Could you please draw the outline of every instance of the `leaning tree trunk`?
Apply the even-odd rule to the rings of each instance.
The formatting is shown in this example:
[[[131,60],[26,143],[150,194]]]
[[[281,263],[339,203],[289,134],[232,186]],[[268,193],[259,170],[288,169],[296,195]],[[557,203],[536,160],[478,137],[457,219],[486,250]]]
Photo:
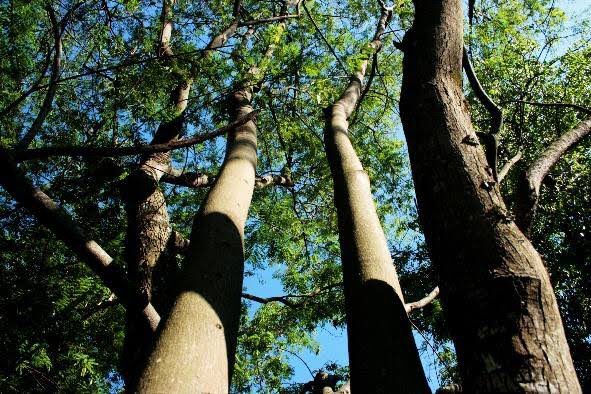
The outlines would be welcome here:
[[[345,293],[351,378],[353,390],[361,392],[376,393],[406,392],[411,393],[430,392],[421,364],[406,311],[403,296],[387,242],[377,214],[370,188],[370,181],[359,160],[349,138],[347,120],[354,110],[361,95],[361,82],[364,78],[369,56],[356,72],[342,96],[326,113],[325,146],[334,182],[334,198],[337,211]],[[390,11],[383,9],[374,38],[370,45],[374,51],[379,50],[381,43],[380,38],[390,17]]]
[[[462,91],[462,10],[460,0],[415,0],[415,22],[404,40],[404,72],[400,109],[408,146],[420,217],[432,260],[439,272],[441,293],[452,337],[456,347],[465,392],[580,392],[553,291],[541,258],[513,221],[505,206],[474,131]]]
[[[241,305],[242,284],[244,271],[244,228],[255,185],[255,172],[257,160],[257,146],[256,125],[252,120],[228,134],[225,160],[217,178],[195,218],[191,235],[189,254],[184,264],[184,271],[179,284],[179,293],[138,385],[138,391],[143,393],[178,392],[228,393],[234,365]],[[253,111],[251,104],[253,88],[264,76],[265,70],[281,35],[277,34],[264,55],[260,66],[251,67],[237,89],[228,98],[227,103],[231,120],[241,119]],[[281,34],[285,29],[285,21],[279,24]]]

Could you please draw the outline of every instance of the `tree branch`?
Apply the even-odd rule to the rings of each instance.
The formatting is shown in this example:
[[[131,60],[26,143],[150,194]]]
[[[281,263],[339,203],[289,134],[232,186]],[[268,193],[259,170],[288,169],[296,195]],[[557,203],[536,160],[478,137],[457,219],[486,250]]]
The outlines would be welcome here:
[[[439,294],[439,287],[437,286],[426,296],[420,300],[419,300],[415,302],[405,304],[405,308],[407,313],[411,313],[413,310],[420,309],[426,306],[432,302]]]
[[[351,394],[350,380],[346,382],[336,391],[335,390],[335,394]]]
[[[59,77],[61,69],[62,42],[60,24],[51,5],[47,4],[45,7],[51,22],[54,39],[54,50],[55,50],[48,89],[40,109],[32,125],[17,145],[17,150],[22,150],[28,147],[40,130],[47,116],[50,112],[57,89],[58,85],[57,81]],[[64,20],[64,24],[68,21]]]
[[[256,112],[252,112],[239,119],[214,131],[196,136],[191,138],[173,141],[167,143],[126,147],[96,147],[74,146],[53,146],[12,152],[16,161],[21,161],[44,159],[53,156],[80,157],[115,157],[164,152],[192,146],[215,138],[225,134],[234,129],[252,120],[256,117]]]
[[[88,238],[67,213],[62,209],[48,196],[39,189],[35,187],[13,160],[6,149],[0,147],[0,165],[3,169],[0,173],[0,183],[3,187],[15,200],[26,208],[44,225],[53,231],[55,235],[95,272],[109,289],[130,308],[141,309],[141,314],[146,318],[151,329],[155,331],[161,318],[151,304],[139,303],[130,288],[122,270],[112,263],[113,259],[93,240]]]
[[[45,59],[38,78],[33,82],[29,88],[20,95],[17,99],[13,101],[0,111],[0,118],[2,118],[11,111],[15,108],[28,97],[33,93],[40,89],[41,82],[42,82],[52,62],[51,59],[51,53],[53,49],[49,47],[46,54]]]
[[[173,253],[181,255],[185,255],[189,251],[190,241],[177,231],[176,230],[172,230],[169,237],[167,248],[173,252]]]
[[[305,12],[312,23],[316,31],[325,43],[330,51],[333,55],[337,61],[337,62],[344,72],[348,74],[349,70],[342,61],[332,46],[325,37],[313,18],[310,13],[306,5],[305,0],[302,4]]]
[[[240,27],[251,26],[268,23],[280,21],[283,21],[287,19],[295,18],[299,18],[301,16],[298,14],[290,14],[288,15],[283,15],[272,17],[246,21],[242,22],[240,22],[238,26]]]
[[[441,387],[436,390],[435,394],[445,394],[458,393],[462,393],[463,391],[461,384],[453,383],[452,384],[444,386]]]
[[[289,175],[274,175],[266,174],[268,175],[256,176],[255,179],[255,189],[261,189],[265,188],[269,186],[280,186],[290,188],[294,186],[294,183]]]
[[[564,153],[576,146],[576,144],[591,132],[591,118],[581,122],[575,127],[565,133],[552,143],[531,165],[520,177],[517,190],[516,203],[516,222],[520,229],[527,235],[529,235],[536,212],[539,199],[540,188],[543,180],[552,168],[560,159]]]
[[[160,18],[161,26],[162,24],[161,30],[159,46],[157,50],[157,56],[169,60],[174,54],[170,45],[170,41],[171,39],[173,26],[172,15],[172,9],[174,5],[176,0],[163,0],[163,5]]]
[[[289,300],[287,296],[263,297],[261,297],[247,293],[242,293],[242,298],[250,300],[258,303],[265,304],[272,302],[279,302],[285,304],[285,305],[293,308],[299,306],[295,303]]]
[[[209,187],[213,186],[217,179],[217,176],[210,175],[198,172],[187,172],[181,174],[169,173],[165,173],[162,178],[161,181],[168,183],[192,188]],[[262,189],[271,186],[293,187],[294,184],[290,177],[286,175],[264,175],[255,177],[255,189]]]
[[[339,282],[322,287],[315,290],[309,293],[303,294],[289,294],[280,296],[266,297],[261,297],[247,293],[242,293],[242,297],[246,299],[260,303],[265,304],[272,302],[279,302],[284,304],[287,306],[294,308],[303,306],[307,303],[307,299],[310,299],[329,290],[331,290],[337,287],[342,286],[342,282]],[[297,303],[290,300],[290,298],[305,298],[306,300]]]
[[[498,134],[502,128],[503,124],[503,115],[502,110],[490,97],[486,92],[480,83],[470,60],[467,49],[464,45],[463,54],[463,60],[462,64],[465,71],[471,87],[476,97],[487,110],[492,117],[490,133],[493,134]]]
[[[505,163],[501,169],[498,174],[498,181],[499,183],[504,179],[511,169],[522,157],[522,152],[518,150],[518,153],[511,158]]]

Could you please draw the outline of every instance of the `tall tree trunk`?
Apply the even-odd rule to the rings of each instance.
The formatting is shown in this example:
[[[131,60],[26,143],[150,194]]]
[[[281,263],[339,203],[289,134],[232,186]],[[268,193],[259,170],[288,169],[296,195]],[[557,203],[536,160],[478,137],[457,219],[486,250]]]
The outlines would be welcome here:
[[[141,160],[138,168],[129,175],[126,181],[126,207],[128,219],[127,227],[126,248],[129,278],[139,298],[152,302],[152,272],[166,247],[171,230],[164,193],[158,185],[160,179],[170,168],[170,151],[147,154]],[[128,387],[135,387],[140,374],[151,350],[154,335],[134,311],[128,311],[122,362],[122,371]],[[192,81],[176,74],[179,82],[170,95],[170,100],[174,113],[174,118],[170,121],[161,123],[156,132],[151,144],[166,143],[178,139],[182,130],[184,114]],[[161,33],[156,54],[166,62],[174,62],[170,41],[172,33],[172,10],[175,0],[163,0],[161,16]]]
[[[165,323],[158,341],[139,382],[138,391],[144,393],[175,392],[193,392],[228,393],[234,364],[241,305],[242,284],[244,269],[244,228],[254,189],[257,158],[257,145],[256,126],[253,121],[249,121],[228,134],[225,159],[217,179],[207,196],[194,220],[189,249],[189,254],[185,261],[183,274],[179,284],[180,292]],[[240,119],[252,112],[251,100],[254,86],[262,79],[281,34],[277,34],[270,44],[259,65],[251,67],[238,87],[228,98],[227,102],[229,115],[232,120]],[[285,28],[285,21],[278,25],[282,33]],[[282,14],[286,12],[287,3],[285,1]]]
[[[370,54],[354,75],[342,96],[326,113],[325,146],[334,182],[334,197],[337,210],[345,292],[352,390],[374,393],[406,392],[411,393],[430,392],[421,364],[413,336],[402,293],[386,239],[378,217],[371,192],[369,179],[360,162],[348,136],[348,119],[355,109],[361,95],[361,82],[364,78]],[[384,8],[374,38],[370,45],[375,52],[381,45],[380,37],[392,13]]]
[[[159,180],[170,167],[170,152],[162,152],[149,155],[143,159],[138,169],[131,173],[127,179],[126,190],[126,208],[128,217],[126,246],[129,280],[133,285],[138,297],[148,302],[152,302],[152,272],[167,246],[171,230],[165,197],[163,191],[158,185]],[[134,387],[152,346],[153,333],[133,310],[128,310],[127,322],[122,368],[126,383],[130,387]],[[159,128],[152,143],[164,143],[177,139],[182,128],[182,116],[190,88],[190,81],[175,88],[173,95],[179,113],[173,121],[164,123]]]
[[[439,272],[441,294],[455,346],[466,392],[563,392],[576,393],[581,391],[573,366],[556,301],[546,270],[540,257],[509,215],[491,173],[486,169],[487,163],[474,131],[462,91],[462,12],[460,0],[415,0],[415,18],[413,26],[404,39],[403,82],[400,109],[408,146],[420,217],[432,260]]]
[[[184,273],[180,285],[181,292],[177,298],[139,385],[139,392],[200,392],[223,393],[228,391],[235,350],[240,312],[244,256],[243,245],[243,231],[254,188],[256,159],[256,125],[251,121],[229,134],[225,161],[215,184],[210,191],[195,220],[191,237],[189,256],[185,263]],[[250,103],[251,93],[248,89],[234,93],[232,117],[238,118],[252,111]]]
[[[163,175],[171,170],[170,151],[149,154],[143,157],[137,169],[128,177],[126,186],[128,222],[127,239],[127,255],[129,278],[134,285],[138,296],[150,302],[152,298],[152,271],[166,248],[171,232],[165,196],[158,184]],[[152,347],[153,333],[137,315],[130,311],[128,316],[126,342],[124,348],[124,358],[123,369],[127,384],[131,387],[135,387],[140,373]],[[192,81],[185,76],[177,75],[179,82],[172,92],[170,98],[174,111],[174,119],[161,123],[151,143],[152,145],[163,144],[178,140],[182,131],[185,111]],[[170,44],[172,32],[172,8],[175,0],[164,0],[161,17],[162,28],[158,50],[158,55],[168,62],[175,62]],[[212,40],[203,53],[204,58],[210,56],[213,51],[223,45],[236,30],[238,22],[234,22],[231,26]]]

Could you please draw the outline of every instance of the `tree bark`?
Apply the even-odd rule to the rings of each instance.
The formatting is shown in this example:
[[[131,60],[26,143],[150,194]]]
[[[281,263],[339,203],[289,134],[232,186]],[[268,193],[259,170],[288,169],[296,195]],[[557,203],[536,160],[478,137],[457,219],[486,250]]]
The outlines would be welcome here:
[[[368,54],[341,97],[326,113],[325,147],[334,183],[334,198],[337,211],[345,293],[351,378],[353,390],[374,393],[407,392],[411,393],[430,392],[421,364],[406,311],[402,293],[386,239],[377,214],[371,192],[369,179],[360,162],[348,136],[348,119],[355,109],[361,94],[361,86],[371,54]],[[380,37],[391,15],[391,11],[383,9],[374,38],[370,45],[374,52],[381,47]]]
[[[553,291],[541,258],[508,214],[497,186],[486,168],[487,164],[482,147],[471,143],[476,138],[462,91],[462,10],[460,0],[415,1],[415,18],[413,26],[404,39],[403,82],[400,109],[409,152],[418,203],[419,215],[433,262],[439,273],[442,300],[457,354],[465,392],[580,392]]]
[[[591,132],[591,117],[587,120],[580,122],[577,126],[565,133],[556,140],[530,165],[528,169],[521,174],[519,181],[517,190],[515,211],[516,217],[516,221],[520,229],[527,235],[529,235],[531,228],[537,209],[541,185],[543,180],[548,174],[552,168],[568,150],[574,147],[580,141]]]

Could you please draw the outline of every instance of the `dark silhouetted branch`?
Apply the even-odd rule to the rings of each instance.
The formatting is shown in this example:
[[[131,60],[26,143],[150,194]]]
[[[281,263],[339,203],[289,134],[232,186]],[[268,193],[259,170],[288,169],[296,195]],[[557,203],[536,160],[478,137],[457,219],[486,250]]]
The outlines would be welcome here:
[[[487,110],[492,117],[490,133],[493,134],[497,134],[501,131],[503,124],[503,115],[502,110],[490,97],[486,92],[480,83],[474,69],[469,57],[468,52],[466,47],[463,48],[463,67],[465,71],[471,87],[476,97]]]
[[[235,121],[212,132],[199,135],[194,137],[161,144],[146,145],[127,147],[95,147],[73,146],[56,146],[40,148],[14,152],[14,156],[17,161],[35,160],[48,158],[54,156],[79,157],[112,157],[136,155],[163,152],[192,146],[213,139],[226,133],[252,120],[256,117],[256,112],[252,112]]]
[[[277,302],[282,303],[290,307],[294,307],[299,306],[288,299],[290,298],[286,296],[265,297],[261,297],[247,293],[242,293],[242,298],[250,300],[258,303],[265,304],[272,302]]]
[[[62,42],[60,24],[57,19],[55,12],[50,4],[46,4],[46,10],[50,19],[55,43],[54,44],[54,55],[50,78],[47,91],[40,109],[36,117],[31,126],[17,145],[17,149],[22,150],[27,148],[39,132],[48,114],[50,113],[57,89],[58,85],[57,81],[59,77],[61,69]]]
[[[311,299],[319,295],[338,287],[342,286],[342,282],[339,282],[319,288],[309,293],[305,294],[290,294],[279,296],[266,297],[262,297],[254,295],[247,293],[242,293],[242,297],[246,299],[260,303],[265,304],[272,302],[278,302],[290,307],[299,307],[303,306],[307,303],[307,299]],[[294,298],[301,298],[306,300],[300,302],[296,302],[289,300]]]
[[[335,58],[337,62],[344,72],[348,74],[349,70],[342,61],[332,46],[328,41],[318,26],[314,19],[311,15],[307,7],[305,2],[303,2],[303,7],[308,17],[312,23],[316,31],[323,41],[324,41],[328,48]]]

